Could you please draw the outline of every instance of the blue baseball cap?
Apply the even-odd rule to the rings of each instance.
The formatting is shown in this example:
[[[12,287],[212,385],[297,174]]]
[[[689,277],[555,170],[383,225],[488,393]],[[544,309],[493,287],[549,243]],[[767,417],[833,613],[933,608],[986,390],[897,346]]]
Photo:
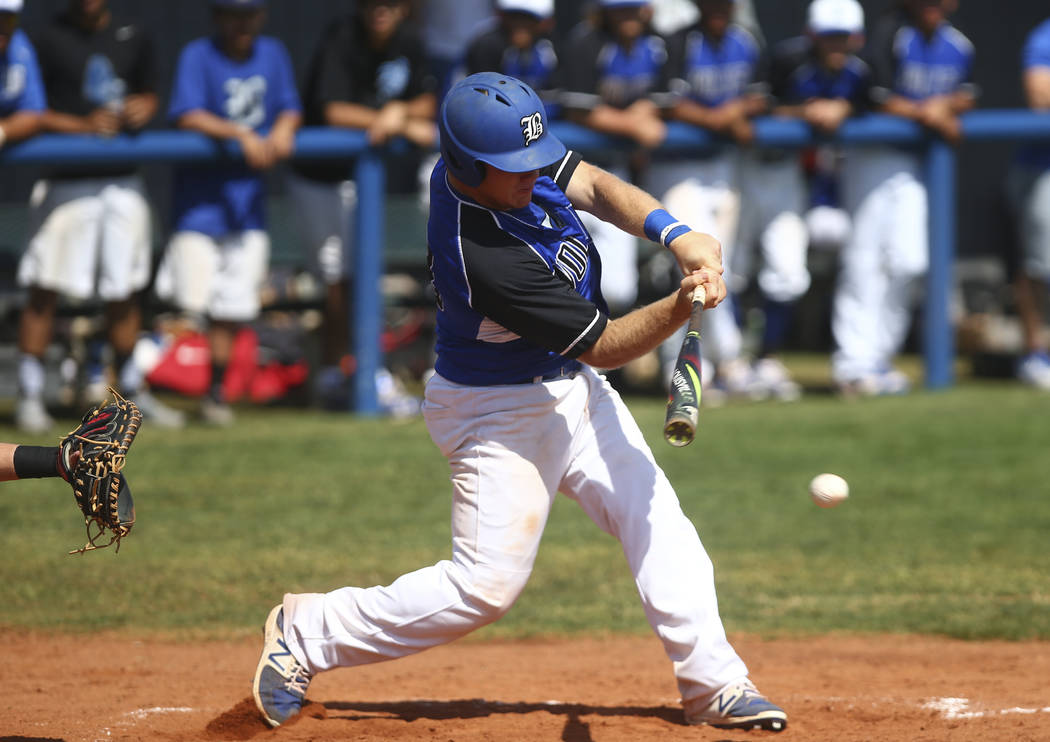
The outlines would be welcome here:
[[[649,6],[652,2],[649,0],[600,0],[599,4],[602,9],[606,9],[626,7],[636,7]]]

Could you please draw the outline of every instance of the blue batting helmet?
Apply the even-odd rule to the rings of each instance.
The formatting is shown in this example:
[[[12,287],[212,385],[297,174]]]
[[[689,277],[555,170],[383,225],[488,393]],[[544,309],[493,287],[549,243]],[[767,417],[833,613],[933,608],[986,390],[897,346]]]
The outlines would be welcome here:
[[[493,72],[483,72],[468,76],[453,86],[445,96],[438,119],[441,153],[448,171],[469,186],[478,186],[484,178],[486,164],[503,171],[519,173],[540,169],[552,164],[564,156],[567,147],[549,131],[543,103],[529,86],[513,77]]]

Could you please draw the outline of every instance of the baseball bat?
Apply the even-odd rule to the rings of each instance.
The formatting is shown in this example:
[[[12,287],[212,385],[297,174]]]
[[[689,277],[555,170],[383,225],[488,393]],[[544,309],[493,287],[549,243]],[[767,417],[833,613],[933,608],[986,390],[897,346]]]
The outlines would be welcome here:
[[[692,296],[692,307],[686,335],[681,346],[671,381],[664,428],[664,438],[671,446],[680,447],[690,444],[695,436],[701,400],[701,341],[700,330],[701,318],[706,298],[706,292],[703,286],[697,286]]]

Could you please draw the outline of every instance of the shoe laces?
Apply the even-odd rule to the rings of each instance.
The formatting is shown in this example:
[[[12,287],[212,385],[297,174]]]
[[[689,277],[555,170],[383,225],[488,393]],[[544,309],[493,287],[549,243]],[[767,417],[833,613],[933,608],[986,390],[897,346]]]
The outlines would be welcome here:
[[[727,706],[730,707],[742,702],[746,703],[754,699],[760,699],[765,700],[765,698],[750,680],[744,680],[730,687],[723,694],[727,693],[735,699]]]
[[[286,676],[284,685],[287,690],[301,697],[305,695],[311,680],[313,676],[303,666],[294,660],[294,665],[290,669],[290,673]]]

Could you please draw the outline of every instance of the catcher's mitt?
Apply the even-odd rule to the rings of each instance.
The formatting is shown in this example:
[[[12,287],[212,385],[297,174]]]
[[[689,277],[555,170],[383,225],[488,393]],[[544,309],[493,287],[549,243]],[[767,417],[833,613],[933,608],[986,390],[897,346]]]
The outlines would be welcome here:
[[[59,457],[61,473],[72,486],[76,501],[85,518],[88,542],[82,548],[69,552],[73,554],[106,547],[116,543],[118,552],[121,539],[129,533],[135,521],[134,503],[127,482],[121,471],[125,465],[126,454],[140,427],[142,416],[136,405],[109,388],[113,401],[105,401],[85,414],[80,425],[61,440]],[[100,545],[98,541],[108,535],[109,541]]]

